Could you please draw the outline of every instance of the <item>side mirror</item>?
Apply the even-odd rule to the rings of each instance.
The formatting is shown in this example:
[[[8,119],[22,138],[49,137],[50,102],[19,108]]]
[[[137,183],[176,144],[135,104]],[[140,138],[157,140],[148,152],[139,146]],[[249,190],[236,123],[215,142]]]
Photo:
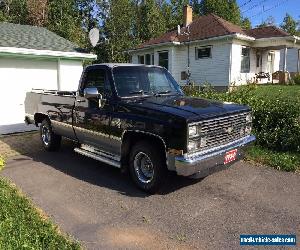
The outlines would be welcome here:
[[[98,92],[98,89],[93,87],[89,87],[91,88],[85,88],[84,91],[84,97],[88,99],[93,98],[98,98],[102,95]]]

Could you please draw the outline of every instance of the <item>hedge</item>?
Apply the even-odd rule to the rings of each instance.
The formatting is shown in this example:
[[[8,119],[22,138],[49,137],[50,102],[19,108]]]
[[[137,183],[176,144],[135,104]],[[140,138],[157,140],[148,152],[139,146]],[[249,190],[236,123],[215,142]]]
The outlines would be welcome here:
[[[214,91],[211,87],[207,86],[202,87],[201,89],[192,87],[185,87],[184,90],[188,95],[217,100],[233,102],[241,104],[245,104],[251,106],[253,114],[253,131],[257,138],[257,144],[263,147],[274,150],[284,152],[289,151],[296,152],[300,152],[300,100],[291,100],[291,98],[281,97],[275,93],[269,93],[269,95],[265,97],[258,95],[261,87],[254,85],[249,85],[241,87],[227,93],[222,93]],[[290,86],[286,86],[287,89]]]
[[[0,156],[0,172],[3,168],[5,163],[4,159]]]

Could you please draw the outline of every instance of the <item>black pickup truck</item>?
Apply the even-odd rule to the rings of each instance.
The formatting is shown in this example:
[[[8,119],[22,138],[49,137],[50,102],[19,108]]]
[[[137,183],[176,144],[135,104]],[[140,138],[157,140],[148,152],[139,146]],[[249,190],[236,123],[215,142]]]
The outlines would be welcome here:
[[[25,103],[25,123],[40,126],[40,135],[44,148],[49,151],[57,150],[60,146],[62,136],[77,142],[78,147],[73,149],[78,153],[92,158],[123,170],[128,169],[134,182],[139,188],[151,193],[156,192],[163,182],[167,182],[166,175],[167,171],[175,171],[178,175],[194,177],[203,177],[211,173],[224,168],[242,157],[242,148],[256,139],[251,133],[252,120],[250,108],[246,106],[184,96],[178,84],[167,70],[161,67],[129,64],[100,64],[87,67],[83,72],[77,92],[42,90],[34,90],[27,93]]]

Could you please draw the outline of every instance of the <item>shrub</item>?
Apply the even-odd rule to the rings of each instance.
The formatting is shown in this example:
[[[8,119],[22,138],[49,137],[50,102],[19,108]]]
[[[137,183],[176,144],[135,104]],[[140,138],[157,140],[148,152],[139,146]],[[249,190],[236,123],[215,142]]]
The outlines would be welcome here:
[[[294,83],[298,85],[300,85],[300,74],[296,74],[293,78]]]
[[[245,104],[251,106],[253,114],[253,125],[254,133],[257,138],[257,144],[270,149],[280,151],[287,151],[300,152],[300,102],[276,95],[270,91],[269,96],[262,97],[258,95],[260,88],[255,85],[247,85],[238,88],[232,92],[226,93],[218,93],[214,91],[203,92],[199,92],[198,96],[211,99],[233,102],[241,104]]]
[[[0,172],[3,168],[5,163],[4,159],[0,156]]]

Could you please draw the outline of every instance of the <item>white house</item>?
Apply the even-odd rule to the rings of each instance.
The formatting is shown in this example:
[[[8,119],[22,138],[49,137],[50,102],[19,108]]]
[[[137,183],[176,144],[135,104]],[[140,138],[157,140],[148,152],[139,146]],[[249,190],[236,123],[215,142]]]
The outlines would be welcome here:
[[[300,38],[293,36],[278,28],[272,26],[248,30],[244,30],[240,27],[229,22],[213,14],[202,16],[192,20],[192,8],[187,5],[184,9],[184,15],[183,26],[177,30],[170,31],[157,38],[149,40],[135,49],[129,51],[132,57],[132,62],[136,63],[160,65],[166,67],[180,84],[185,84],[187,76],[190,73],[190,80],[199,83],[207,82],[219,87],[226,87],[230,84],[234,83],[237,85],[246,83],[248,81],[252,82],[257,80],[261,83],[271,81],[271,79],[260,79],[256,78],[256,73],[262,72],[271,74],[276,71],[280,70],[280,50],[287,48],[300,48]],[[283,61],[282,70],[286,69],[286,61]]]
[[[77,46],[65,39],[44,28],[31,26],[6,23],[0,23],[0,121],[0,134],[22,131],[33,128],[24,126],[24,100],[26,92],[33,88],[59,90],[76,90],[78,86],[79,81],[82,70],[82,64],[84,60],[93,60],[97,56],[90,54],[78,52]]]

